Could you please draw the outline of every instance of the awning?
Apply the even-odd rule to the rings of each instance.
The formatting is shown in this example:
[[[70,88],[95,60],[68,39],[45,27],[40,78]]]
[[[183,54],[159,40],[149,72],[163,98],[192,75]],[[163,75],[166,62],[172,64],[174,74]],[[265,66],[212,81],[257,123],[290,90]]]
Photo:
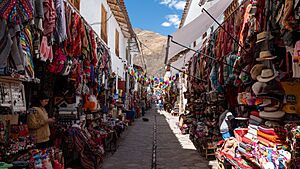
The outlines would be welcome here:
[[[172,34],[173,40],[183,45],[188,46],[189,46],[195,41],[203,35],[213,24],[213,19],[208,16],[205,12],[202,12],[198,17],[188,24],[180,29],[179,29],[174,33]],[[232,0],[220,0],[210,8],[206,10],[216,19],[220,17],[228,7],[231,4]],[[168,58],[170,59],[180,52],[184,50],[185,48],[171,42],[170,45]]]
[[[196,52],[189,50],[191,51],[189,51],[185,54],[183,54],[183,56],[179,58],[175,61],[171,63],[172,66],[183,71],[186,66],[194,55],[197,55],[197,53],[194,53]],[[179,71],[171,67],[172,74],[180,73],[179,72]],[[200,48],[201,45],[196,46],[199,48]]]

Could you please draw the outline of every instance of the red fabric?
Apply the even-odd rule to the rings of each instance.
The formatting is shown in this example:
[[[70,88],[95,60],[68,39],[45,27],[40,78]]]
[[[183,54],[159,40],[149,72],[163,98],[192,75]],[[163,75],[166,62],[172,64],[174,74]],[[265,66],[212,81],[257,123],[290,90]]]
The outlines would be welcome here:
[[[249,139],[245,137],[242,138],[242,142],[244,142],[244,143],[252,145],[253,142]]]
[[[118,83],[118,89],[120,89],[124,91],[126,90],[126,81],[123,81],[119,80]]]
[[[44,19],[43,24],[44,32],[43,30],[44,35],[48,35],[54,32],[56,24],[56,11],[53,0],[44,0],[43,4],[44,10]]]
[[[259,117],[259,112],[257,111],[252,111],[250,114],[254,116]]]
[[[271,128],[259,126],[259,131],[263,132],[263,133],[272,135],[276,135],[276,133],[274,129],[275,128]]]
[[[94,30],[90,30],[89,34],[90,33],[91,42],[92,52],[91,50],[92,54],[92,62],[94,66],[97,66],[98,61],[97,54],[96,49],[97,51],[96,47],[97,48],[95,39],[95,35],[93,31]]]

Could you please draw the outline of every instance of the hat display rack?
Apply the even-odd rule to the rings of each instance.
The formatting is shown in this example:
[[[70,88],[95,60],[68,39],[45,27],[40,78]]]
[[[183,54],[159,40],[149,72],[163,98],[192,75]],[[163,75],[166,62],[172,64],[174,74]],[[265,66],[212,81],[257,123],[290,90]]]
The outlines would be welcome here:
[[[173,40],[171,42],[191,50],[199,54],[199,59],[206,63],[205,67],[196,68],[201,70],[201,85],[206,86],[204,91],[198,91],[192,87],[188,89],[188,93],[193,93],[193,99],[188,99],[188,105],[195,105],[190,107],[190,112],[195,114],[195,127],[203,132],[204,137],[200,138],[200,144],[205,144],[209,139],[205,140],[206,136],[213,136],[214,131],[211,125],[218,118],[219,105],[223,105],[219,100],[224,100],[229,106],[230,111],[235,115],[236,119],[243,119],[243,124],[238,124],[238,129],[234,130],[234,136],[238,146],[233,154],[239,156],[236,152],[249,162],[261,168],[268,166],[270,168],[290,168],[291,152],[290,146],[292,145],[286,138],[288,132],[292,132],[294,137],[298,130],[294,128],[290,130],[285,127],[291,123],[296,124],[300,122],[299,118],[300,112],[297,98],[300,94],[298,91],[300,87],[299,78],[291,78],[289,66],[296,63],[300,63],[295,57],[299,56],[299,49],[295,49],[294,55],[290,51],[295,45],[294,40],[299,41],[299,20],[291,22],[287,16],[292,14],[291,6],[299,7],[299,1],[295,2],[287,0],[283,1],[273,1],[269,0],[263,1],[257,0],[251,1],[244,0],[235,12],[241,12],[236,15],[233,14],[235,18],[230,23],[230,16],[226,18],[224,23],[220,24],[213,18],[220,27],[207,38],[205,47],[202,46],[200,50],[191,49]],[[235,32],[229,29],[239,25],[232,25],[250,15],[250,19],[246,21],[246,26],[253,26],[246,36],[244,31],[237,35],[233,36]],[[230,81],[223,77],[229,77],[224,70],[225,65],[233,69]],[[229,64],[225,58],[228,55],[233,55],[237,54],[237,59]],[[197,77],[191,67],[195,59],[191,59],[188,69],[190,74]],[[296,24],[297,28],[292,29],[280,24]],[[224,94],[224,99],[216,99],[215,92]],[[235,161],[232,165],[243,163],[237,159],[232,158],[228,161]],[[231,51],[227,53],[222,49],[229,46]],[[245,36],[243,40],[237,41],[236,39],[240,36]],[[218,42],[226,42],[227,46],[222,44],[218,46]],[[293,32],[295,36],[287,36],[287,34]],[[261,11],[261,18],[255,16]],[[246,14],[249,6],[251,8],[249,14]],[[298,158],[300,153],[293,152]],[[202,10],[209,15],[208,10]],[[268,159],[268,155],[274,159]],[[217,52],[221,53],[219,57]],[[215,64],[206,64],[211,62]],[[221,38],[217,36],[221,34]],[[187,84],[191,86],[194,84]]]

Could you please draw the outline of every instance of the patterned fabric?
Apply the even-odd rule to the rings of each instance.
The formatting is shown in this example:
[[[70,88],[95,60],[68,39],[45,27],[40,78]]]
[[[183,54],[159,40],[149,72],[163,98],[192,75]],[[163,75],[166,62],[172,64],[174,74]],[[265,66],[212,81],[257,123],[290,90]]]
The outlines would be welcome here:
[[[55,2],[55,6],[57,15],[56,34],[57,32],[58,38],[60,43],[64,41],[67,37],[66,28],[66,22],[65,9],[65,5],[63,1],[64,0],[56,0]]]
[[[11,49],[11,47],[13,43],[11,39],[9,32],[8,34],[7,24],[5,20],[1,19],[0,20],[0,52],[0,68],[8,67],[7,66],[7,59],[10,53]]]
[[[30,4],[30,0],[2,0],[0,4],[0,16],[9,22],[17,24],[19,24],[32,18],[33,16],[33,8],[31,2]]]
[[[44,23],[43,21],[44,32],[43,30],[44,35],[48,35],[54,32],[54,30],[56,26],[55,22],[56,20],[56,11],[55,9],[53,0],[44,0],[43,4],[44,6]]]
[[[20,37],[21,35],[20,43],[21,41],[22,48],[24,52],[26,58],[25,63],[25,69],[27,73],[27,74],[30,78],[34,78],[34,69],[32,53],[33,45],[33,37],[29,28],[25,28],[23,32],[22,30]]]

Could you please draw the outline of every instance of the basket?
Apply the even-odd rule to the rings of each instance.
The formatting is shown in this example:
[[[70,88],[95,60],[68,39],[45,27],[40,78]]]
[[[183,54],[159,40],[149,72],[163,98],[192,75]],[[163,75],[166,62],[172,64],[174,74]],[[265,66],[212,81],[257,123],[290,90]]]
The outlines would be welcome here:
[[[244,135],[248,133],[248,128],[239,128],[234,130],[234,135],[238,142],[242,142],[242,139]]]

